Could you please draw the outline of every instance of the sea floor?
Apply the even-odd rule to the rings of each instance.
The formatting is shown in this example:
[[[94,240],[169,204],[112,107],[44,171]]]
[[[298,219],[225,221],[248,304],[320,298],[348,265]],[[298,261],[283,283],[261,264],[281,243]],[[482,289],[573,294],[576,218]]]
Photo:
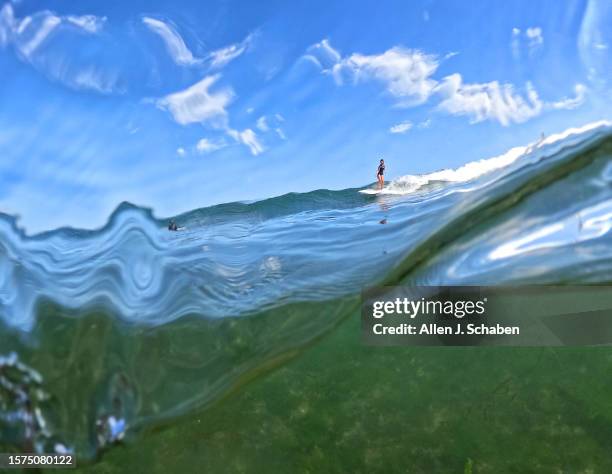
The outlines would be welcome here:
[[[79,473],[274,473],[392,473],[599,473],[612,472],[612,348],[444,348],[366,347],[361,344],[358,314],[346,319],[334,332],[286,364],[246,384],[210,408],[167,427],[145,434],[133,444],[113,447],[97,463],[78,468]]]

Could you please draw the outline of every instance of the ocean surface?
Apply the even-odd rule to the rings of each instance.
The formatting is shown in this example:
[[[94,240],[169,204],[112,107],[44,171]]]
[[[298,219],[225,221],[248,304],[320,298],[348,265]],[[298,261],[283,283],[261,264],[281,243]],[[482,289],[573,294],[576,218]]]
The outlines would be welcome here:
[[[339,191],[321,190],[300,194],[294,193],[257,202],[221,204],[172,217],[182,229],[170,233],[167,218],[156,217],[154,210],[121,203],[103,228],[94,231],[64,228],[28,236],[10,215],[0,215],[0,446],[2,451],[72,452],[92,462],[119,444],[136,445],[152,430],[177,426],[201,414],[257,378],[312,350],[323,374],[349,363],[331,349],[324,354],[315,350],[330,337],[359,344],[359,331],[336,335],[359,310],[361,289],[375,284],[462,285],[487,284],[587,284],[612,282],[612,125],[599,123],[553,135],[500,156],[425,175],[400,177],[388,183],[380,193],[373,186]],[[526,352],[511,352],[516,356],[502,359],[521,370],[531,364]],[[417,374],[436,357],[421,359],[413,349],[408,364]],[[601,370],[592,377],[609,376],[610,363],[608,355],[596,364]],[[274,391],[278,407],[295,395],[289,385],[286,393]],[[479,358],[474,351],[464,351],[459,357]],[[465,371],[486,370],[481,361]],[[360,390],[344,384],[343,391]],[[443,466],[437,457],[431,466]]]

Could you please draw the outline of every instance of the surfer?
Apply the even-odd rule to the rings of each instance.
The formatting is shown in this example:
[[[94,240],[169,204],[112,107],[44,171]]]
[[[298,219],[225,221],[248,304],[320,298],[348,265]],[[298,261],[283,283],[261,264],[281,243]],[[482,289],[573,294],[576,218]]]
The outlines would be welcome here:
[[[168,230],[171,231],[178,231],[178,226],[174,220],[170,220],[169,224],[168,225]]]
[[[535,149],[540,147],[544,144],[546,137],[546,135],[542,132],[539,139],[534,143],[532,143],[528,145],[525,151],[525,153],[531,153]]]
[[[376,175],[379,187],[381,190],[384,186],[384,176],[385,164],[383,159],[381,159],[377,170],[377,175]]]

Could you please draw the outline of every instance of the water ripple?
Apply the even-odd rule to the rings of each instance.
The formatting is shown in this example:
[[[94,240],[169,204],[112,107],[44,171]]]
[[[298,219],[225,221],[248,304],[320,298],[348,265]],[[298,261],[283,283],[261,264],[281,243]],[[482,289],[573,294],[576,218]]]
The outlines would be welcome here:
[[[438,182],[398,196],[369,196],[350,190],[292,194],[256,203],[236,203],[196,210],[174,218],[186,229],[172,233],[148,210],[123,203],[100,230],[60,229],[33,236],[24,234],[13,217],[0,215],[0,413],[2,436],[19,448],[73,450],[86,458],[111,445],[128,440],[141,430],[207,405],[257,372],[278,364],[358,310],[360,289],[376,283],[458,284],[603,282],[612,280],[611,129],[605,126],[550,141],[502,163],[482,173],[450,173],[453,182]],[[37,406],[34,412],[26,411],[26,398]]]

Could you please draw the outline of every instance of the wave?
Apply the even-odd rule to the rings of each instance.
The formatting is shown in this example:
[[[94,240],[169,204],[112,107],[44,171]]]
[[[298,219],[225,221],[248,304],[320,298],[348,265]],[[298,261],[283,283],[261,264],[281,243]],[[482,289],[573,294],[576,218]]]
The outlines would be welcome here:
[[[253,203],[232,203],[193,211],[174,217],[185,230],[171,233],[153,211],[123,203],[103,228],[93,231],[64,228],[28,237],[9,215],[0,218],[0,444],[42,452],[76,451],[80,458],[94,458],[102,449],[211,404],[237,385],[291,357],[359,310],[360,289],[374,284],[597,283],[612,281],[612,253],[611,236],[612,128],[607,124],[598,124],[551,137],[536,145],[515,149],[499,157],[424,176],[418,192],[392,196],[367,196],[357,189],[291,194]]]
[[[420,175],[408,175],[400,177],[392,181],[381,190],[371,189],[365,189],[361,192],[368,194],[380,194],[399,195],[410,194],[422,190],[428,186],[447,183],[464,183],[497,170],[505,169],[509,171],[508,167],[526,155],[530,154],[539,157],[541,156],[542,148],[560,143],[567,145],[569,140],[588,132],[610,126],[610,122],[604,121],[599,121],[581,127],[567,129],[566,131],[545,137],[543,136],[538,140],[527,145],[514,147],[501,155],[490,158],[470,162],[455,169],[444,169]]]

